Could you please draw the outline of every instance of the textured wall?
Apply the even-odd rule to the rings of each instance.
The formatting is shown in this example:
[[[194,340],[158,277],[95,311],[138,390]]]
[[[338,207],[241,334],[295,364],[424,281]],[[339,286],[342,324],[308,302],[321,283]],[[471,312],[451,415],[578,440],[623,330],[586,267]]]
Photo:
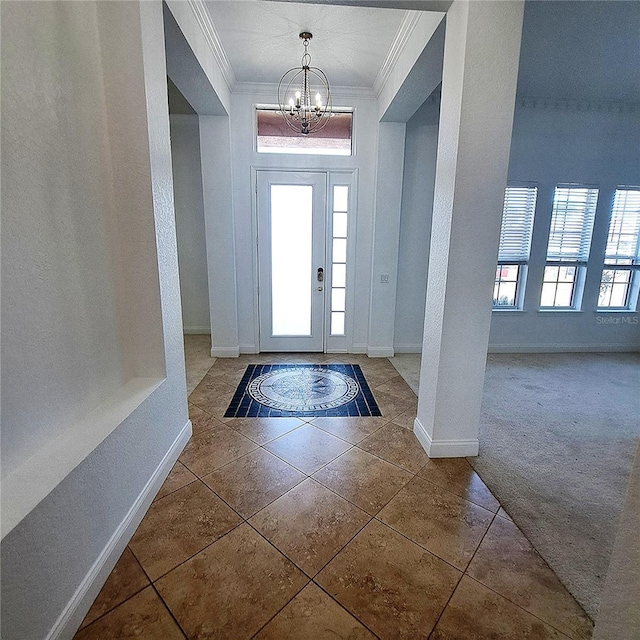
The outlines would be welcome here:
[[[128,415],[111,417],[118,426],[2,539],[2,637],[8,640],[37,640],[66,627],[66,637],[70,637],[100,585],[90,583],[91,572],[116,561],[119,546],[127,542],[123,525],[144,513],[129,513],[188,423],[174,218],[161,4],[151,3],[96,3],[23,2],[2,4],[2,97],[3,175],[19,186],[20,194],[3,190],[3,222],[20,234],[27,252],[21,270],[5,269],[7,227],[3,229],[3,287],[14,296],[8,322],[2,322],[2,344],[13,356],[2,362],[11,368],[3,381],[15,376],[31,393],[13,398],[12,413],[3,413],[3,435],[17,423],[23,432],[7,451],[28,456],[27,442],[42,444],[43,425],[21,420],[62,387],[64,395],[62,407],[71,414],[86,414],[87,396],[108,394],[123,377],[146,372],[164,381]],[[54,398],[45,428],[55,432],[63,418]],[[138,274],[131,287],[121,287],[133,269]],[[3,488],[3,507],[21,496],[7,495]],[[83,602],[74,598],[86,588],[89,595]],[[13,247],[8,255],[20,261]],[[31,342],[39,347],[37,360]]]
[[[175,208],[183,324],[185,332],[201,332],[206,333],[210,332],[209,301],[203,196],[202,174],[198,117],[194,115],[172,115],[170,119],[171,123],[171,144]]]
[[[394,346],[397,351],[420,352],[422,343],[427,280],[427,266],[429,252],[438,131],[439,103],[426,101],[407,124],[406,135],[401,216]]]
[[[113,265],[117,263],[109,227],[114,208],[111,192],[111,162],[99,47],[87,45],[99,39],[95,4],[43,3],[37,7],[15,3],[2,3],[2,211],[2,288],[2,476],[14,471],[42,442],[51,439],[69,422],[75,421],[122,385],[127,375],[119,336]],[[76,49],[86,51],[82,60],[77,59]]]

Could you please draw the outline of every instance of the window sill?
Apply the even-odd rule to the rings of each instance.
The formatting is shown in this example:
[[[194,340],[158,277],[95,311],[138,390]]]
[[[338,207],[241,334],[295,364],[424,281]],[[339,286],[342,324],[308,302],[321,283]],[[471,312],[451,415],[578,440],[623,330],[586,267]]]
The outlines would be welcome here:
[[[583,313],[583,309],[563,308],[540,308],[536,311],[543,314],[550,313],[554,314],[561,313]]]
[[[492,308],[493,313],[494,312],[501,313],[524,313],[525,309],[513,308]]]

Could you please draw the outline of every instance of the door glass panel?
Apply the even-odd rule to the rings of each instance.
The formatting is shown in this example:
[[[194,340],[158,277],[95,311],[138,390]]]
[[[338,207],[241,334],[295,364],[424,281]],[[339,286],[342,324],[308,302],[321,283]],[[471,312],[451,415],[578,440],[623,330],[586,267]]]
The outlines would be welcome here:
[[[345,311],[345,289],[339,288],[332,288],[332,298],[331,307],[332,311]]]
[[[334,212],[333,217],[333,237],[347,238],[347,212]]]
[[[311,336],[311,294],[312,268],[312,209],[313,187],[309,185],[271,185],[271,222],[272,332],[273,336]]]
[[[349,186],[334,186],[334,205],[333,207],[334,211],[339,211],[348,212],[348,202]]]
[[[346,255],[347,243],[346,239],[333,239],[333,262],[337,262],[346,263]]]
[[[331,335],[345,335],[345,312],[331,312]]]
[[[346,287],[346,264],[333,264],[332,279],[332,287]]]

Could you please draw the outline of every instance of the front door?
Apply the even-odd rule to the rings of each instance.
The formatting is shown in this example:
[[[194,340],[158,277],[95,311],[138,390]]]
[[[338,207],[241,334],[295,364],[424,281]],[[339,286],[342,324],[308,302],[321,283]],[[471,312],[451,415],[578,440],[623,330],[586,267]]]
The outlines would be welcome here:
[[[257,171],[260,338],[260,351],[307,352],[324,352],[325,282],[325,233],[327,178],[325,173]]]

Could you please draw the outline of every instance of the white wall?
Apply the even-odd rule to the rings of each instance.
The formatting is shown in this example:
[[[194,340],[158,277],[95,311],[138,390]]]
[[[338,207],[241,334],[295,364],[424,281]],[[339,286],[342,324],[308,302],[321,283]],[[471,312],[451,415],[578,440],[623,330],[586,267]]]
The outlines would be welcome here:
[[[2,637],[8,640],[71,637],[189,435],[174,218],[161,4],[153,3],[2,2],[2,205],[3,215],[2,422],[3,452],[9,462],[3,478],[2,603]],[[135,395],[128,383],[142,380]]]
[[[356,153],[352,157],[301,155],[259,154],[254,150],[254,104],[272,104],[277,93],[274,86],[272,92],[248,93],[233,93],[230,113],[235,234],[239,333],[239,347],[241,352],[250,353],[258,351],[258,330],[256,245],[255,240],[257,231],[254,215],[254,188],[252,184],[251,168],[282,170],[359,170],[356,246],[355,285],[351,295],[355,296],[355,313],[353,333],[353,349],[365,352],[368,338],[371,253],[373,226],[374,191],[378,125],[377,118],[377,105],[374,100],[342,98],[339,94],[334,96],[334,106],[356,108],[354,119]]]
[[[608,225],[609,206],[616,185],[640,184],[640,125],[639,110],[623,111],[594,103],[569,103],[520,98],[516,107],[509,170],[509,181],[537,181],[539,191],[524,311],[492,313],[490,351],[589,350],[637,350],[640,346],[640,324],[637,313],[596,313],[597,294]],[[580,182],[599,186],[600,194],[583,302],[583,311],[537,311],[551,214],[551,204],[555,185],[562,182]],[[433,184],[429,167],[435,166],[435,148],[428,143],[427,138],[437,139],[437,128],[421,130],[414,121],[408,122],[405,161],[396,325],[396,347],[398,351],[410,350],[424,319],[424,287],[428,253],[418,247],[429,227],[430,213],[424,214],[424,203],[429,199],[428,186]],[[415,157],[424,164],[416,184],[411,182]]]
[[[405,149],[400,230],[394,348],[396,352],[420,352],[422,344],[428,267],[438,131],[439,102],[435,100],[427,100],[407,123]]]
[[[556,350],[634,350],[640,348],[640,325],[637,313],[621,313],[605,314],[596,311],[598,291],[608,228],[611,199],[617,185],[640,185],[640,109],[626,113],[592,104],[573,105],[551,101],[521,100],[516,110],[510,160],[509,181],[537,181],[539,189],[524,312],[493,312],[489,349],[497,351]],[[549,231],[553,193],[556,184],[562,182],[591,184],[599,186],[599,199],[581,311],[539,311],[538,307]]]
[[[74,73],[75,62],[72,45],[83,47],[88,39],[99,40],[95,5],[88,4],[75,11],[47,4],[30,14],[15,5],[3,5],[3,51],[16,51],[29,32],[43,36],[38,47],[22,47],[24,55],[3,55],[3,87],[12,87],[12,94],[3,93],[2,109],[3,181],[2,201],[3,217],[2,252],[3,280],[2,327],[3,331],[2,370],[2,476],[14,472],[42,441],[52,439],[63,424],[76,420],[122,386],[128,376],[118,333],[118,316],[113,267],[117,260],[110,242],[109,220],[112,214],[111,175],[106,106],[98,47],[86,50],[85,73]],[[25,131],[44,157],[58,156],[55,172],[25,142]],[[55,55],[58,38],[65,38],[71,45]],[[46,98],[58,89],[63,97],[59,102]],[[38,86],[33,88],[26,78],[37,78]]]
[[[200,146],[200,130],[197,115],[181,115],[170,116],[171,134],[171,144],[175,210],[183,325],[185,333],[210,333],[209,300],[202,177]]]
[[[397,274],[404,160],[405,138],[406,123],[392,122],[380,122],[378,132],[377,169],[376,173],[373,253],[371,267],[371,296],[367,353],[371,357],[388,357],[394,355],[393,345],[394,341],[395,314],[391,312],[396,306]]]

